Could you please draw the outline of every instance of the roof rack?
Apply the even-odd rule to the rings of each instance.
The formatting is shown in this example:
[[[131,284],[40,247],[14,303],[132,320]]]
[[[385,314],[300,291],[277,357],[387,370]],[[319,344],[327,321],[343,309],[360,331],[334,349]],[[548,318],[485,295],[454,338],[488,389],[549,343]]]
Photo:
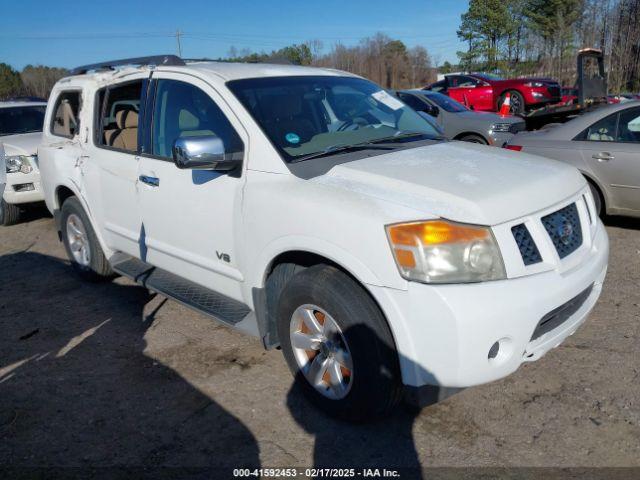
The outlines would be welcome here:
[[[79,75],[84,74],[90,71],[94,71],[104,69],[112,69],[118,66],[133,65],[159,65],[182,66],[186,65],[183,59],[175,55],[156,55],[154,56],[138,57],[109,61],[86,65],[74,68],[71,72],[72,75]]]

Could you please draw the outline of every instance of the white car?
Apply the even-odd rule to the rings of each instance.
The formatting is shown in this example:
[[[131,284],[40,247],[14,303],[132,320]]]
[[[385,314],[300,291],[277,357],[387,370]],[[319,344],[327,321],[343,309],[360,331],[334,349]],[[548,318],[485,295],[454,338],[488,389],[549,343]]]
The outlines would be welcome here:
[[[10,225],[19,221],[23,205],[44,201],[44,195],[42,191],[38,163],[37,148],[41,141],[41,136],[46,108],[46,102],[20,101],[0,102],[0,141],[4,146],[6,158],[6,171],[7,175],[5,191],[0,200],[0,225]]]
[[[411,401],[423,403],[463,388],[503,378],[525,362],[537,360],[577,330],[599,298],[607,267],[609,242],[586,182],[576,169],[554,161],[478,145],[445,141],[417,113],[370,81],[336,70],[292,66],[182,61],[179,57],[167,56],[91,65],[58,82],[52,92],[40,154],[45,194],[73,267],[87,279],[110,278],[115,271],[230,326],[259,337],[267,348],[280,346],[300,388],[325,412],[351,419],[366,419],[389,411],[405,391]],[[56,126],[65,104],[79,106],[71,113],[80,122],[73,137],[61,135]]]

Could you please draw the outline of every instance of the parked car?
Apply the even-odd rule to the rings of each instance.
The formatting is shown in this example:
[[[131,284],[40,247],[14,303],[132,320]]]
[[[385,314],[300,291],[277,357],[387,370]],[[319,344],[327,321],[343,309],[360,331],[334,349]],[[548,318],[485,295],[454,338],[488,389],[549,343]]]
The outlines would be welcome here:
[[[520,134],[509,142],[506,148],[534,154],[558,160],[572,165],[579,169],[587,179],[592,190],[597,212],[633,216],[640,216],[640,101],[629,101],[603,107],[562,124],[544,130]]]
[[[424,89],[445,94],[475,110],[498,112],[506,97],[506,93],[510,93],[510,113],[515,114],[524,114],[527,110],[562,101],[560,85],[554,80],[543,78],[529,78],[503,79],[494,75],[479,73],[470,74],[464,74],[446,75],[445,79],[432,84]]]
[[[166,56],[98,64],[76,69],[74,75],[57,82],[51,94],[40,153],[46,198],[73,268],[86,279],[110,279],[114,271],[233,328],[258,336],[266,348],[281,347],[298,387],[317,405],[332,415],[362,420],[388,412],[404,394],[417,403],[439,398],[456,389],[492,381],[513,373],[522,363],[536,360],[580,328],[599,297],[607,266],[608,240],[585,181],[575,168],[554,161],[478,145],[444,140],[414,111],[370,81],[345,72],[296,66],[185,61],[175,56]],[[70,105],[79,124],[70,138],[55,123],[64,104]],[[108,113],[117,101],[121,104],[112,123]]]
[[[10,225],[18,222],[25,205],[43,201],[44,197],[41,186],[37,152],[37,148],[40,143],[46,106],[46,102],[37,102],[19,100],[15,101],[0,102],[0,140],[4,145],[6,160],[7,183],[0,201],[0,225]]]
[[[463,105],[449,97],[440,93],[423,90],[404,90],[395,92],[402,101],[418,112],[423,112],[435,118],[443,130],[445,137],[451,140],[458,140],[502,147],[515,133],[526,130],[526,125],[522,118],[514,116],[501,116],[493,113],[472,111]]]

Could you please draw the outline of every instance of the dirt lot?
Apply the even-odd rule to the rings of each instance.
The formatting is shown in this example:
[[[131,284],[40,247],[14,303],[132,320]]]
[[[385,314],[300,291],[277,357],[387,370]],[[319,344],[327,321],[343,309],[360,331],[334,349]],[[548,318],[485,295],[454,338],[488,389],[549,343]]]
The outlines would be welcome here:
[[[347,425],[324,417],[291,390],[291,378],[279,351],[264,352],[258,341],[227,330],[204,317],[122,279],[106,284],[86,284],[77,279],[70,269],[49,217],[36,214],[30,221],[0,231],[0,467],[44,466],[185,466],[194,467],[373,466],[389,468],[407,466],[640,466],[640,221],[619,219],[607,222],[612,254],[604,292],[588,323],[560,347],[503,381],[467,390],[416,415],[402,410],[386,421],[364,426]]]

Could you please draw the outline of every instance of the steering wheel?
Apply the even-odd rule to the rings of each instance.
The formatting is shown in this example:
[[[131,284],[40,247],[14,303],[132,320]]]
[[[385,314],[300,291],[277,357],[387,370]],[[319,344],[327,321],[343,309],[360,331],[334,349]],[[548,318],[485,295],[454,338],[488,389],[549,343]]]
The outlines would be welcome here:
[[[368,121],[363,117],[354,117],[350,119],[345,121],[337,130],[338,132],[342,131],[346,131],[349,127],[356,126],[358,129],[360,126],[364,126],[368,125]]]

